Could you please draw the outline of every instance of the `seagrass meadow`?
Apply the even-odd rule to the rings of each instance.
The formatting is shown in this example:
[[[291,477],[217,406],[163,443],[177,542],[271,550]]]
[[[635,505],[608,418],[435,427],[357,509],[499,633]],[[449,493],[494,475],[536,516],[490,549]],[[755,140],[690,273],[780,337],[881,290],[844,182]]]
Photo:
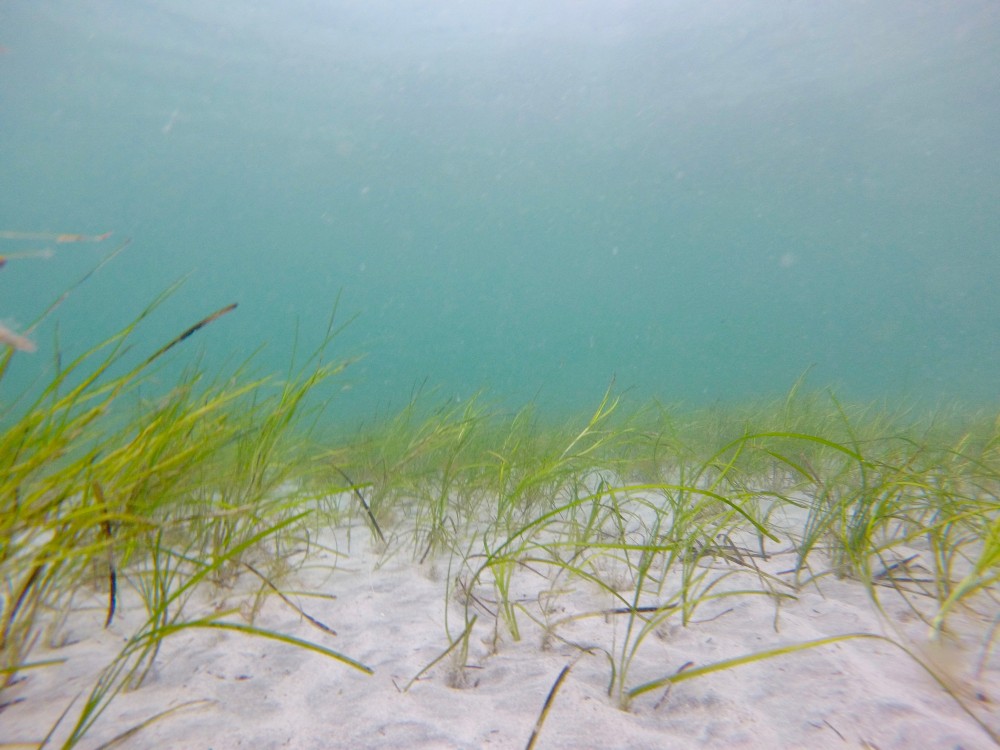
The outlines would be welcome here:
[[[148,310],[123,331],[66,363],[33,402],[9,413],[2,437],[2,651],[4,745],[69,747],[156,743],[154,728],[184,727],[189,716],[227,709],[217,695],[161,691],[174,640],[214,654],[220,634],[256,643],[253,649],[297,649],[332,671],[373,676],[388,668],[396,694],[420,696],[427,682],[441,683],[461,700],[505,654],[530,648],[563,664],[547,695],[523,693],[532,708],[501,743],[544,744],[547,715],[560,708],[560,688],[577,680],[622,716],[627,737],[629,715],[657,714],[676,686],[765,663],[794,662],[807,652],[875,645],[902,659],[922,681],[921,689],[947,704],[918,729],[924,737],[965,736],[969,747],[1000,739],[995,710],[1000,622],[1000,421],[994,413],[916,412],[854,405],[798,384],[781,400],[691,412],[657,403],[632,407],[611,387],[588,417],[560,423],[542,420],[531,406],[509,413],[480,396],[458,403],[417,396],[402,410],[347,434],[323,433],[318,392],[350,364],[328,356],[338,330],[332,317],[324,345],[280,377],[257,376],[248,361],[221,375],[191,367],[155,401],[140,397],[152,369],[204,326],[228,324],[215,312],[147,355],[136,354]],[[426,664],[388,659],[370,644],[343,647],[338,631],[359,615],[338,591],[337,580],[360,565],[390,580],[402,570],[419,578],[439,628],[414,645]],[[804,599],[835,600],[845,584],[865,598],[877,627],[805,631],[794,624]],[[759,647],[705,652],[696,646],[665,661],[661,651],[684,634],[752,615]],[[877,747],[899,729],[884,715],[859,740]],[[114,709],[140,693],[152,698],[143,715]],[[52,700],[50,676],[74,686],[63,700]],[[776,739],[738,716],[731,721],[769,744]],[[854,729],[824,717],[831,740]],[[477,743],[474,737],[428,740],[425,746]],[[82,655],[83,633],[103,660]],[[870,689],[846,668],[852,690]],[[568,747],[580,741],[562,730],[555,733]],[[232,730],[233,746],[253,735]]]
[[[1000,745],[1000,252],[1000,138],[1000,7],[994,2],[779,3],[774,0],[364,0],[6,0],[0,4],[0,748],[381,749],[583,748],[976,750]]]

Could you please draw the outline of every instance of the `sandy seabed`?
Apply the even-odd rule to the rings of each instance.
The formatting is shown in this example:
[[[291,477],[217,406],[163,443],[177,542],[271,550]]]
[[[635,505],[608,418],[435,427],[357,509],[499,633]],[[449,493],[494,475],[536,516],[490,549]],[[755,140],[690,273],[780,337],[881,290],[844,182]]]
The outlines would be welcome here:
[[[624,711],[608,692],[612,658],[620,658],[629,617],[609,612],[622,604],[597,585],[545,566],[525,565],[514,576],[509,598],[518,603],[519,641],[496,621],[496,588],[485,578],[466,591],[470,614],[477,615],[464,665],[456,660],[457,649],[410,684],[464,629],[466,611],[461,586],[446,584],[471,575],[446,556],[419,564],[405,543],[381,551],[363,526],[324,531],[319,544],[290,558],[298,567],[281,581],[281,589],[307,613],[336,631],[336,637],[322,632],[277,596],[268,596],[253,618],[254,625],[320,643],[372,668],[370,676],[331,659],[281,643],[224,631],[188,630],[167,638],[144,684],[117,697],[78,746],[95,749],[164,709],[190,704],[128,737],[116,747],[230,750],[234,748],[525,748],[557,675],[570,665],[537,740],[535,748],[991,748],[993,740],[918,662],[898,647],[879,639],[847,640],[717,672],[640,695]],[[878,587],[884,614],[880,613],[863,584],[829,575],[793,591],[794,599],[752,593],[703,601],[685,627],[678,611],[642,640],[625,682],[630,687],[678,672],[775,647],[850,633],[880,634],[902,644],[936,670],[968,708],[995,733],[1000,733],[1000,656],[987,647],[990,622],[969,612],[956,612],[949,622],[951,636],[947,644],[930,644],[928,627],[913,611],[921,596],[902,597],[892,587]],[[94,680],[143,622],[146,613],[134,590],[123,583],[119,613],[105,630],[106,593],[81,589],[69,617],[36,647],[30,660],[61,659],[61,665],[24,671],[2,697],[7,706],[0,714],[0,747],[38,744],[70,703],[76,702],[51,739],[52,747],[61,744]],[[248,573],[231,589],[205,585],[186,603],[184,618],[191,619],[229,607],[247,612],[261,581]],[[739,568],[712,591],[760,589],[758,573],[735,561],[706,555],[697,564],[722,572]],[[779,580],[791,581],[796,558],[789,545],[772,545],[767,558],[753,562]],[[930,565],[928,551],[912,547],[909,571]],[[668,578],[660,594],[669,600],[672,583]],[[337,598],[317,598],[294,592],[312,592]]]

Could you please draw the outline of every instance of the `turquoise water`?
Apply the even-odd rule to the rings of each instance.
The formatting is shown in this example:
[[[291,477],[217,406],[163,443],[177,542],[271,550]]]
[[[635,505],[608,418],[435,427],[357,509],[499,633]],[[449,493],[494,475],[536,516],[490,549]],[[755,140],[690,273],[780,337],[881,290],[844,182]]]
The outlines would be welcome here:
[[[302,352],[319,342],[338,294],[340,319],[358,316],[334,345],[336,355],[367,354],[344,377],[337,414],[355,417],[401,406],[420,385],[450,399],[487,389],[493,398],[518,405],[532,399],[553,412],[591,409],[612,379],[637,402],[654,397],[696,406],[783,393],[808,368],[813,387],[834,386],[843,397],[996,405],[1000,367],[1000,7],[994,2],[555,1],[263,1],[7,0],[0,7],[0,230],[114,235],[103,243],[0,240],[0,254],[53,249],[53,258],[11,259],[0,273],[0,320],[21,331],[52,301],[128,237],[129,248],[77,289],[34,333],[40,351],[16,356],[3,398],[52,373],[56,331],[64,358],[78,353],[132,320],[154,296],[179,279],[187,280],[142,328],[136,351],[145,355],[209,313],[233,301],[240,307],[177,347],[176,366],[200,356],[209,370],[257,353],[258,370],[286,370],[296,332]]]

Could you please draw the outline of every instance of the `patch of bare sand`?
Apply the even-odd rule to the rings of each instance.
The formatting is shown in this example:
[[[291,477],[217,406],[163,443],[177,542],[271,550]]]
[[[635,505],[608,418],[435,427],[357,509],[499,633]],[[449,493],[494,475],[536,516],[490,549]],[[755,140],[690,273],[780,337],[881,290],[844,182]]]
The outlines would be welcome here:
[[[364,530],[354,529],[350,547],[342,531],[324,541],[348,554],[311,553],[282,589],[336,595],[336,600],[291,595],[307,613],[337,630],[336,638],[322,633],[274,595],[265,601],[254,624],[321,643],[373,668],[372,677],[311,652],[230,632],[199,630],[180,633],[165,641],[154,668],[141,688],[120,694],[79,746],[93,749],[163,709],[198,701],[128,738],[123,747],[231,750],[238,748],[523,748],[560,669],[572,665],[542,730],[537,748],[907,748],[982,748],[994,746],[989,737],[918,663],[890,643],[873,639],[845,641],[715,673],[640,696],[624,711],[608,693],[612,659],[619,660],[628,630],[625,615],[571,616],[611,609],[616,602],[600,587],[534,566],[515,575],[511,595],[521,606],[519,642],[495,625],[494,590],[485,579],[476,586],[470,612],[478,615],[464,666],[449,655],[403,692],[403,688],[463,630],[465,611],[458,595],[447,596],[448,559],[420,566],[402,552],[386,559],[364,542]],[[860,583],[825,577],[785,598],[750,594],[703,602],[685,626],[678,611],[643,639],[627,675],[626,686],[773,647],[848,633],[881,633],[933,662],[974,713],[999,733],[1000,659],[995,654],[979,664],[985,625],[960,612],[951,620],[955,641],[945,648],[927,646],[927,627],[893,589],[882,589],[883,618]],[[73,699],[77,700],[52,741],[64,738],[86,691],[144,617],[134,593],[123,598],[120,615],[109,630],[103,629],[104,597],[84,591],[53,643],[39,645],[31,659],[64,659],[60,666],[26,671],[2,697],[11,704],[0,714],[0,738],[4,744],[37,744]],[[186,617],[241,603],[260,582],[247,574],[241,591],[205,590],[188,604]],[[795,557],[787,552],[757,563],[779,579],[787,579]],[[756,573],[730,575],[715,591],[753,588]],[[666,600],[676,582],[667,579],[660,595]]]

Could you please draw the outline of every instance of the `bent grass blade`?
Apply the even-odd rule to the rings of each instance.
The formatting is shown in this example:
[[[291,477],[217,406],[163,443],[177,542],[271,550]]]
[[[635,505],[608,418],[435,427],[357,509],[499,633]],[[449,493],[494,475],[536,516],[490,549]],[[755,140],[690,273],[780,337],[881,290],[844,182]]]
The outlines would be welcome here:
[[[849,633],[764,650],[698,667],[685,668],[667,676],[644,683],[628,690],[628,697],[632,699],[649,692],[657,690],[668,686],[715,673],[785,655],[856,639],[868,639],[880,641],[892,645],[905,653],[919,666],[952,698],[962,711],[972,719],[996,744],[1000,745],[1000,735],[991,728],[971,710],[968,706],[935,671],[909,649],[888,637],[869,633]]]

